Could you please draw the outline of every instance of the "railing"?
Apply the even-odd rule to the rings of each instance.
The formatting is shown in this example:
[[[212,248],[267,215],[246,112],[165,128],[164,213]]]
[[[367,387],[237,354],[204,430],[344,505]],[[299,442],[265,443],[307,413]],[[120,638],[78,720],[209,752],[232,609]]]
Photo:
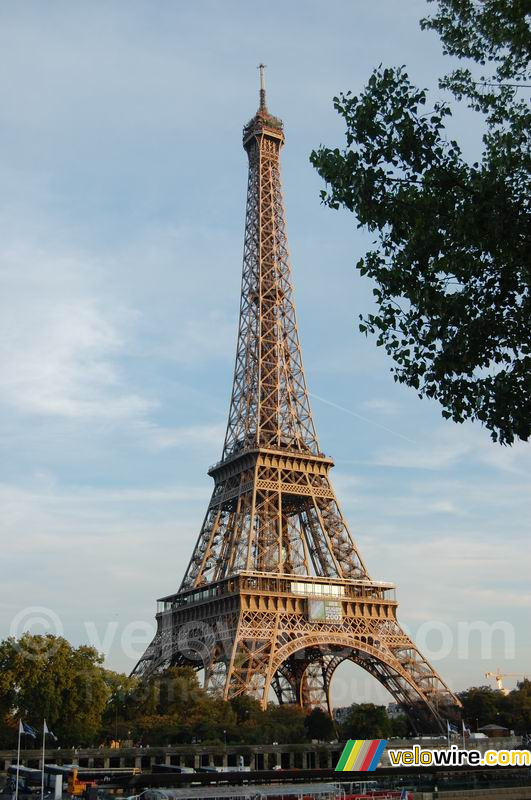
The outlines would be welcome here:
[[[244,572],[239,575],[240,588],[244,590],[256,590],[276,594],[293,594],[298,595],[347,599],[359,599],[357,598],[395,601],[395,585],[388,583],[375,581],[347,580],[299,575],[277,575],[261,572]]]
[[[310,450],[306,451],[287,447],[285,449],[276,447],[263,446],[253,442],[252,444],[246,445],[241,444],[237,446],[224,458],[209,466],[207,472],[215,471],[225,464],[240,456],[259,451],[281,456],[288,456],[294,458],[308,458],[332,460],[332,457],[321,451],[313,452]]]
[[[242,592],[257,592],[278,595],[306,596],[316,598],[346,600],[350,599],[395,602],[395,586],[389,583],[375,581],[347,580],[299,575],[276,575],[269,572],[243,572],[212,584],[177,594],[159,601],[157,605],[157,612],[162,613],[193,604],[211,601],[222,596]]]

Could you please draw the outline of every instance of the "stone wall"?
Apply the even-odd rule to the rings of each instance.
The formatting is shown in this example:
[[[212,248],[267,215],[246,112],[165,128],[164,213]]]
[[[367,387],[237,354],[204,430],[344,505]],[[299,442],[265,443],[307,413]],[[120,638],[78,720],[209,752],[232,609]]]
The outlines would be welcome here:
[[[294,768],[310,769],[335,767],[343,749],[343,743],[303,743],[305,744],[252,746],[244,745],[213,745],[193,744],[168,747],[73,749],[47,749],[46,754],[46,763],[76,764],[82,767],[136,767],[147,770],[157,763],[170,764],[188,767],[213,766],[226,768],[239,766],[243,757],[243,764],[253,770],[271,769],[277,765],[285,769]],[[487,749],[513,749],[521,744],[520,737],[508,737],[469,741],[466,746],[483,752]],[[398,749],[419,745],[425,748],[443,748],[447,746],[445,740],[437,739],[391,740],[388,746]],[[36,750],[21,750],[21,765],[39,768],[43,752]],[[16,763],[16,750],[0,752],[0,772],[5,772],[10,765]],[[389,760],[384,750],[381,766],[389,766]],[[455,741],[461,747],[463,743]]]

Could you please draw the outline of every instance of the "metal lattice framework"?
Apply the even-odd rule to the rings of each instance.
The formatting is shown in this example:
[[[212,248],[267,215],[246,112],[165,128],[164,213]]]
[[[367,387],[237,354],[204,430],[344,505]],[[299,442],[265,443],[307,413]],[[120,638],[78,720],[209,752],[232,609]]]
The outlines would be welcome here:
[[[249,692],[266,704],[271,689],[280,701],[329,708],[329,688],[335,668],[347,658],[374,674],[417,723],[427,714],[438,721],[460,703],[398,624],[393,586],[372,581],[344,520],[328,476],[333,462],[320,451],[306,388],[294,303],[281,183],[279,157],[284,138],[282,122],[267,112],[261,67],[260,108],[243,130],[243,145],[249,158],[249,171],[238,343],[228,423],[221,461],[209,470],[215,485],[199,537],[179,591],[161,601],[157,635],[134,671],[142,676],[174,664],[192,663],[204,671],[206,685],[223,693],[225,699]]]

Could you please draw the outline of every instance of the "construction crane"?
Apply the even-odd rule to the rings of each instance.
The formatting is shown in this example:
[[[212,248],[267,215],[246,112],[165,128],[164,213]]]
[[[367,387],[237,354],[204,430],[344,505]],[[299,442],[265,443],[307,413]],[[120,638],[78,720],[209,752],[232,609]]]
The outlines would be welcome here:
[[[516,673],[502,673],[499,667],[496,672],[485,672],[485,678],[493,677],[496,683],[496,688],[500,691],[505,695],[509,694],[509,690],[503,686],[503,679],[507,677],[521,677],[526,678],[526,676],[522,674]]]

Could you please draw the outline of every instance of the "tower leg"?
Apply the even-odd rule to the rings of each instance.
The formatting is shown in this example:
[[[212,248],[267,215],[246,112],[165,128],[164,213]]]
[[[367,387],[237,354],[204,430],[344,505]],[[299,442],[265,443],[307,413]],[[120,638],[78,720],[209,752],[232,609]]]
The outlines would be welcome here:
[[[257,631],[255,615],[251,613],[244,615],[237,630],[230,658],[227,664],[226,679],[224,689],[224,698],[228,699],[243,694],[249,694],[260,702],[263,709],[267,706],[269,686],[273,677],[270,673],[270,665],[272,654],[274,650],[273,644],[274,638],[274,614],[271,626],[266,625],[268,620],[264,620],[265,626]]]
[[[294,704],[298,702],[297,693],[297,688],[291,674],[287,668],[283,665],[275,674],[271,684],[278,700],[279,704]]]
[[[331,715],[330,690],[330,683],[333,672],[327,668],[333,656],[318,653],[308,655],[314,658],[309,664],[307,660],[298,660],[296,656],[287,660],[276,672],[271,685],[275,692],[280,703],[295,703],[309,709],[318,707]]]
[[[330,683],[327,675],[326,662],[326,656],[321,656],[318,660],[309,664],[303,673],[300,684],[300,702],[303,707],[311,709],[318,708],[331,715],[331,707],[329,694],[330,690]]]

